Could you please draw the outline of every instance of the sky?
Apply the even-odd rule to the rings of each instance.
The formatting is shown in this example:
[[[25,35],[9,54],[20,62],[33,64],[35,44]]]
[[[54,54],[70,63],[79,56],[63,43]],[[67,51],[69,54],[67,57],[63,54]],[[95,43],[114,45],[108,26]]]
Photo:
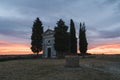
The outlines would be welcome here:
[[[43,24],[44,28],[44,30],[48,29],[48,25],[53,30],[56,25],[56,24],[59,19],[63,19],[65,22],[65,24],[69,26],[70,22],[70,19],[73,19],[75,24],[77,38],[78,36],[79,26],[80,22],[85,22],[85,24],[87,29],[86,36],[87,34],[88,46],[88,51],[89,53],[98,54],[120,54],[120,0],[0,0],[0,55],[5,54],[32,54],[32,53],[30,49],[31,45],[30,46],[31,41],[30,39],[32,30],[32,26],[34,21],[37,17],[39,17]]]

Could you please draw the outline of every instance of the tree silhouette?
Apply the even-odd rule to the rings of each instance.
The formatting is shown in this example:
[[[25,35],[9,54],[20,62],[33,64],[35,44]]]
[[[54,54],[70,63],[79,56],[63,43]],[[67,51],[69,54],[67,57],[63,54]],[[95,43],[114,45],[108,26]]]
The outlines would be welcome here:
[[[57,22],[57,27],[55,27],[55,35],[54,33],[55,41],[55,45],[54,45],[57,52],[58,57],[62,57],[66,54],[63,53],[67,53],[69,50],[69,45],[68,47],[69,43],[69,35],[67,31],[68,30],[68,26],[66,26],[64,21],[61,19]]]
[[[86,37],[86,30],[85,23],[82,24],[81,22],[80,24],[79,37],[79,49],[84,59],[84,57],[87,51],[87,45],[88,45]]]
[[[72,19],[70,21],[70,53],[74,55],[77,53],[77,43],[76,32],[74,23]]]
[[[43,28],[42,23],[38,17],[37,17],[35,21],[34,22],[32,29],[31,42],[31,49],[33,53],[37,53],[38,56],[39,52],[43,51],[42,50],[42,40]]]

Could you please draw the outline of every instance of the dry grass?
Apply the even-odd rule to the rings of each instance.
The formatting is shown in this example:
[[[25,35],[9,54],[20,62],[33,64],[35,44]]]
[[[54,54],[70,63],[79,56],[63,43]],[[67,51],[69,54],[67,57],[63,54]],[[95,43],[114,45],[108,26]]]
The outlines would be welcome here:
[[[100,60],[93,58],[94,59],[89,58],[91,59],[80,59],[80,67],[78,68],[68,68],[64,67],[65,60],[63,59],[42,59],[26,60],[16,60],[12,61],[0,62],[0,80],[120,80],[120,78],[119,74],[115,74],[110,72],[108,68],[108,71],[106,70],[107,68],[105,67],[111,67],[110,64],[113,65],[117,64],[114,62],[104,60]],[[119,69],[120,71],[120,68]]]

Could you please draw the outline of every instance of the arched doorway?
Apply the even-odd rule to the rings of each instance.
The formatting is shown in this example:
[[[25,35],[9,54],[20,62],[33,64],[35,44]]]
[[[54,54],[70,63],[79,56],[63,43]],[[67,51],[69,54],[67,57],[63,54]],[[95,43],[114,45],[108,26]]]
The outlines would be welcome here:
[[[52,57],[51,56],[51,48],[48,48],[48,58]]]

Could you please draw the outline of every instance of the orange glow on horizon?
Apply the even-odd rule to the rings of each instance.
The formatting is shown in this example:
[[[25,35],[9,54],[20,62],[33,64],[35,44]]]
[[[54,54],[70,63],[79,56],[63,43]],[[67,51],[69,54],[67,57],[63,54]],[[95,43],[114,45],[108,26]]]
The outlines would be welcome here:
[[[108,44],[104,45],[98,46],[94,48],[88,50],[88,53],[99,54],[120,54],[120,44]]]
[[[33,54],[30,49],[30,45],[24,44],[13,43],[5,41],[0,40],[0,55],[4,55],[15,54]],[[97,54],[120,54],[120,44],[106,44],[104,45],[94,47],[96,48],[91,48],[87,51],[88,53]]]
[[[24,44],[12,43],[4,41],[0,41],[0,43],[3,43],[3,45],[0,45],[0,55],[13,54],[31,54],[32,53],[30,49],[29,45]]]

